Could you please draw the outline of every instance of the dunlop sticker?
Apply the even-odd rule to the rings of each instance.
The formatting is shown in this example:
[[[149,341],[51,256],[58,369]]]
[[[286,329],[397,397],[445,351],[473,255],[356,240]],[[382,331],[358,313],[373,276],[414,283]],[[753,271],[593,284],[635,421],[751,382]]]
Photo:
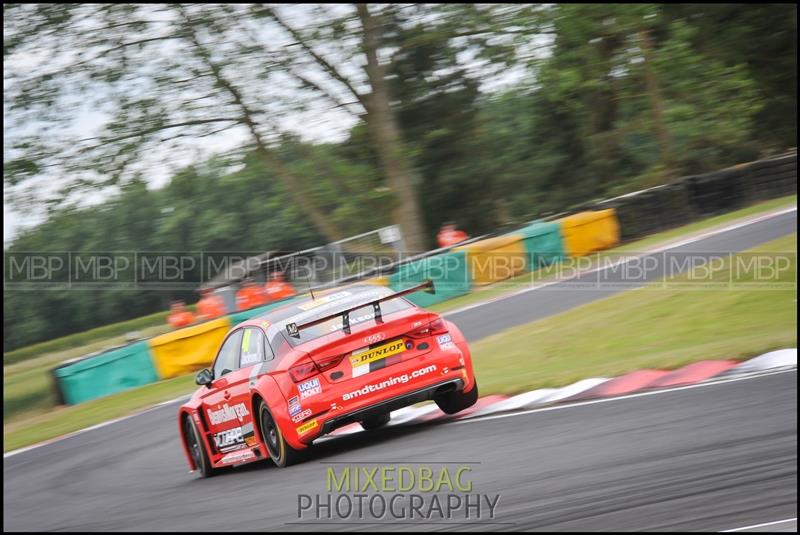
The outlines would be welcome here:
[[[400,353],[406,350],[403,340],[401,339],[377,347],[372,349],[367,349],[357,353],[352,354],[350,358],[351,365],[355,368],[356,367],[367,365],[371,362],[382,359],[386,357]]]
[[[317,428],[318,427],[318,423],[316,419],[314,419],[296,428],[298,434],[302,435],[307,433]]]

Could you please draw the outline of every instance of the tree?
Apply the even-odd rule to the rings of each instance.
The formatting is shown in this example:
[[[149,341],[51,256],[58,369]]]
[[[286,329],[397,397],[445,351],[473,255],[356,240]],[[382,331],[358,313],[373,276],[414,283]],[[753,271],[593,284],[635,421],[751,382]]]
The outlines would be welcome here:
[[[509,45],[479,46],[496,35],[515,31],[497,26],[494,13],[502,20],[511,19],[510,9],[430,6],[386,6],[376,9],[359,4],[328,14],[323,6],[312,8],[313,24],[306,28],[293,27],[279,8],[268,6],[222,5],[67,5],[17,5],[4,7],[6,43],[8,107],[19,124],[7,153],[6,183],[12,185],[32,176],[51,175],[73,186],[117,186],[156,154],[181,154],[200,139],[233,133],[247,140],[317,229],[332,241],[344,235],[325,211],[321,210],[275,150],[288,114],[320,108],[313,101],[321,95],[339,109],[350,111],[366,123],[370,142],[394,199],[393,220],[402,226],[409,249],[422,249],[425,234],[417,191],[417,180],[396,116],[389,75],[396,60],[419,43],[419,32],[405,32],[412,22],[424,25],[427,32],[447,32],[448,39],[461,40],[463,50],[479,48],[478,55],[507,60]],[[69,130],[79,104],[94,109],[105,118],[103,130],[86,139]],[[331,61],[318,50],[320,42],[328,49],[340,51]],[[67,134],[59,140],[52,139],[53,127]],[[295,5],[294,14],[304,9]]]
[[[56,202],[75,187],[116,187],[157,159],[182,154],[200,139],[233,132],[250,145],[283,185],[290,198],[329,241],[344,238],[344,234],[311,199],[274,149],[280,134],[277,124],[286,112],[282,96],[260,92],[257,88],[273,80],[275,61],[262,55],[254,40],[242,6],[215,6],[85,5],[5,6],[6,59],[13,65],[32,54],[40,59],[25,69],[11,68],[6,95],[9,109],[17,121],[5,176],[7,186],[43,174],[59,179],[67,186],[53,195]],[[82,137],[72,124],[81,106],[89,106],[103,117],[103,129],[92,137]],[[51,135],[58,128],[65,136]]]

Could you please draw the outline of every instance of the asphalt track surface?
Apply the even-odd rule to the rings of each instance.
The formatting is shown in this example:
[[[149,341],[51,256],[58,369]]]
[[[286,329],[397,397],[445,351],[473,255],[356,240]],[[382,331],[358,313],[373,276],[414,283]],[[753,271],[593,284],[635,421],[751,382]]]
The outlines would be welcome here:
[[[401,426],[377,432],[346,435],[316,445],[310,458],[304,464],[280,470],[267,461],[227,471],[207,481],[188,473],[178,440],[174,404],[4,459],[4,530],[329,530],[439,530],[458,529],[529,530],[720,530],[797,517],[797,372],[789,372],[663,392],[460,423]],[[397,465],[424,463],[438,469],[444,463],[470,463],[474,494],[500,495],[495,519],[483,518],[483,524],[465,524],[463,515],[436,525],[322,524],[307,514],[298,519],[298,495],[326,494],[326,470],[337,463]],[[558,284],[450,315],[471,340],[625,290],[626,286],[557,289]],[[796,211],[686,245],[678,253],[737,252],[796,231]]]

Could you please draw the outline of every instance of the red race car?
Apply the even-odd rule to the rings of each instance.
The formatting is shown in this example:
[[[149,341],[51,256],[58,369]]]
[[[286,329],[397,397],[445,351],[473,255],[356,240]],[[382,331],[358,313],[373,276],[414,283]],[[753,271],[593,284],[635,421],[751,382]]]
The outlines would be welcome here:
[[[217,468],[238,465],[270,457],[280,468],[294,463],[314,440],[342,426],[357,422],[367,431],[388,424],[391,411],[432,398],[443,411],[451,415],[472,406],[479,396],[468,346],[460,330],[450,322],[409,302],[404,296],[420,290],[434,291],[431,280],[420,285],[394,293],[386,287],[362,284],[332,290],[282,306],[234,327],[226,336],[210,370],[199,371],[196,381],[200,387],[188,402],[179,408],[178,419],[180,435],[191,470],[199,469],[203,477],[211,476]]]

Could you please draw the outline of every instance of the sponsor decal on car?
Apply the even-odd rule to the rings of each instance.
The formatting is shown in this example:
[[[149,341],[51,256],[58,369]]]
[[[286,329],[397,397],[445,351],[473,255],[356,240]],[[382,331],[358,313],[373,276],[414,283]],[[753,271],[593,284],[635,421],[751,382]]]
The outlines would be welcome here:
[[[238,450],[250,445],[247,440],[253,438],[253,423],[248,423],[241,427],[237,427],[216,433],[214,436],[214,442],[219,452],[226,452]]]
[[[243,451],[230,453],[224,456],[220,461],[223,464],[233,464],[250,460],[256,457],[253,452],[249,450]]]
[[[342,400],[346,401],[399,384],[404,384],[408,382],[412,379],[417,378],[436,371],[437,365],[431,365],[426,367],[415,370],[409,374],[404,374],[392,377],[378,383],[368,384],[358,390],[352,392],[346,393],[342,396]]]
[[[290,416],[293,416],[299,413],[302,409],[298,397],[294,396],[288,400],[288,408]]]
[[[237,419],[241,422],[245,417],[250,415],[249,411],[244,403],[239,403],[230,407],[226,402],[222,407],[216,410],[207,409],[207,412],[209,419],[213,425],[217,425]]]
[[[303,383],[298,384],[298,389],[300,393],[300,399],[305,399],[314,395],[322,393],[320,382],[318,378],[315,378],[310,380]]]
[[[312,412],[310,409],[307,409],[291,417],[293,423],[299,423],[310,416],[311,416]]]
[[[297,427],[296,430],[299,435],[307,434],[309,432],[317,428],[318,427],[318,423],[316,419],[314,419],[306,423]]]
[[[381,345],[374,348],[364,348],[352,353],[349,359],[352,366],[352,374],[354,378],[382,368],[388,364],[383,360],[389,357],[397,355],[407,350],[402,338]]]
[[[454,349],[455,345],[450,334],[443,334],[445,335],[440,335],[436,337],[438,346],[441,350],[445,350]]]

